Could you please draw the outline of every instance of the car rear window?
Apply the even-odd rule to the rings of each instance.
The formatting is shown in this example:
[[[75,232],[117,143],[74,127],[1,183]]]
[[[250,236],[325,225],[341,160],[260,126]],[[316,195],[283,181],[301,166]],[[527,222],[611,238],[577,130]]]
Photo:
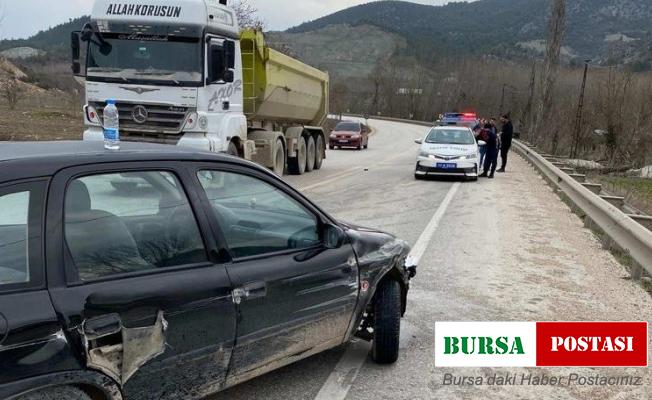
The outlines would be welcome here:
[[[28,247],[28,220],[30,196],[30,191],[24,191],[5,195],[0,197],[0,286],[26,283],[30,281],[29,270]]]

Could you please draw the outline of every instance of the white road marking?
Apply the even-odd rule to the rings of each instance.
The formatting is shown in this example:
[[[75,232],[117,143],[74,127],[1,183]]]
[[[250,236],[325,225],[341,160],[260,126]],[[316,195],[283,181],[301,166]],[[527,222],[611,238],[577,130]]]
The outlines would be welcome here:
[[[315,400],[344,400],[368,356],[371,347],[371,343],[358,340],[350,343],[340,360],[324,384],[315,398]],[[409,256],[414,260],[420,260],[427,248],[442,219],[461,185],[459,182],[453,185],[440,205],[414,246]],[[404,339],[402,340],[403,346],[407,345]],[[402,336],[407,332],[403,332]]]

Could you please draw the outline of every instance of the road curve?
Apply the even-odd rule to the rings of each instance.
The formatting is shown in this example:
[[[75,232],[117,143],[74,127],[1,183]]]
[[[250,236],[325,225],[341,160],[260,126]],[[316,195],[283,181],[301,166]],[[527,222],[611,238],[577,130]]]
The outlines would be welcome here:
[[[652,298],[638,285],[626,279],[627,272],[557,197],[532,168],[513,154],[508,173],[478,183],[446,181],[415,181],[413,175],[417,146],[413,140],[423,136],[428,128],[400,123],[370,120],[375,133],[371,138],[369,150],[329,151],[323,169],[307,175],[285,177],[288,181],[339,219],[386,230],[423,249],[420,268],[409,296],[408,312],[402,324],[400,360],[393,366],[377,366],[366,356],[365,343],[350,344],[316,356],[232,388],[210,399],[432,399],[651,399],[652,375],[647,369],[590,369],[586,368],[537,370],[531,369],[437,369],[433,364],[434,321],[560,321],[619,320],[652,321]],[[617,376],[626,374],[643,377],[643,386],[598,387],[594,386],[546,387],[537,386],[463,387],[442,385],[444,374],[467,375],[489,375],[521,372],[565,375],[572,373]]]

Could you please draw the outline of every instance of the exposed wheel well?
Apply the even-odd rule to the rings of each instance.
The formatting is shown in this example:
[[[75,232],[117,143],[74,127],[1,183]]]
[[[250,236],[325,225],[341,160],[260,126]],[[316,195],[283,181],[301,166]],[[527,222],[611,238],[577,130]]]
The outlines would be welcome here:
[[[231,139],[231,141],[236,147],[238,152],[238,156],[241,158],[245,157],[244,156],[244,148],[242,144],[242,141],[240,137],[235,137]]]

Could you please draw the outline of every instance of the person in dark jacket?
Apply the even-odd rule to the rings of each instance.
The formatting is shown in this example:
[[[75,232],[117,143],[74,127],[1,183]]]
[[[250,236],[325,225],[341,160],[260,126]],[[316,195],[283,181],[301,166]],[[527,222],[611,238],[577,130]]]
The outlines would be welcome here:
[[[483,131],[486,132],[487,141],[486,148],[486,154],[484,164],[484,172],[478,177],[487,177],[493,179],[497,166],[498,150],[497,143],[498,145],[498,140],[496,132],[492,127],[490,123],[486,123],[484,127]]]
[[[501,117],[501,121],[503,125],[501,137],[501,153],[502,165],[498,172],[500,173],[504,173],[506,169],[508,158],[508,154],[510,150],[512,145],[513,133],[513,125],[508,114]]]

